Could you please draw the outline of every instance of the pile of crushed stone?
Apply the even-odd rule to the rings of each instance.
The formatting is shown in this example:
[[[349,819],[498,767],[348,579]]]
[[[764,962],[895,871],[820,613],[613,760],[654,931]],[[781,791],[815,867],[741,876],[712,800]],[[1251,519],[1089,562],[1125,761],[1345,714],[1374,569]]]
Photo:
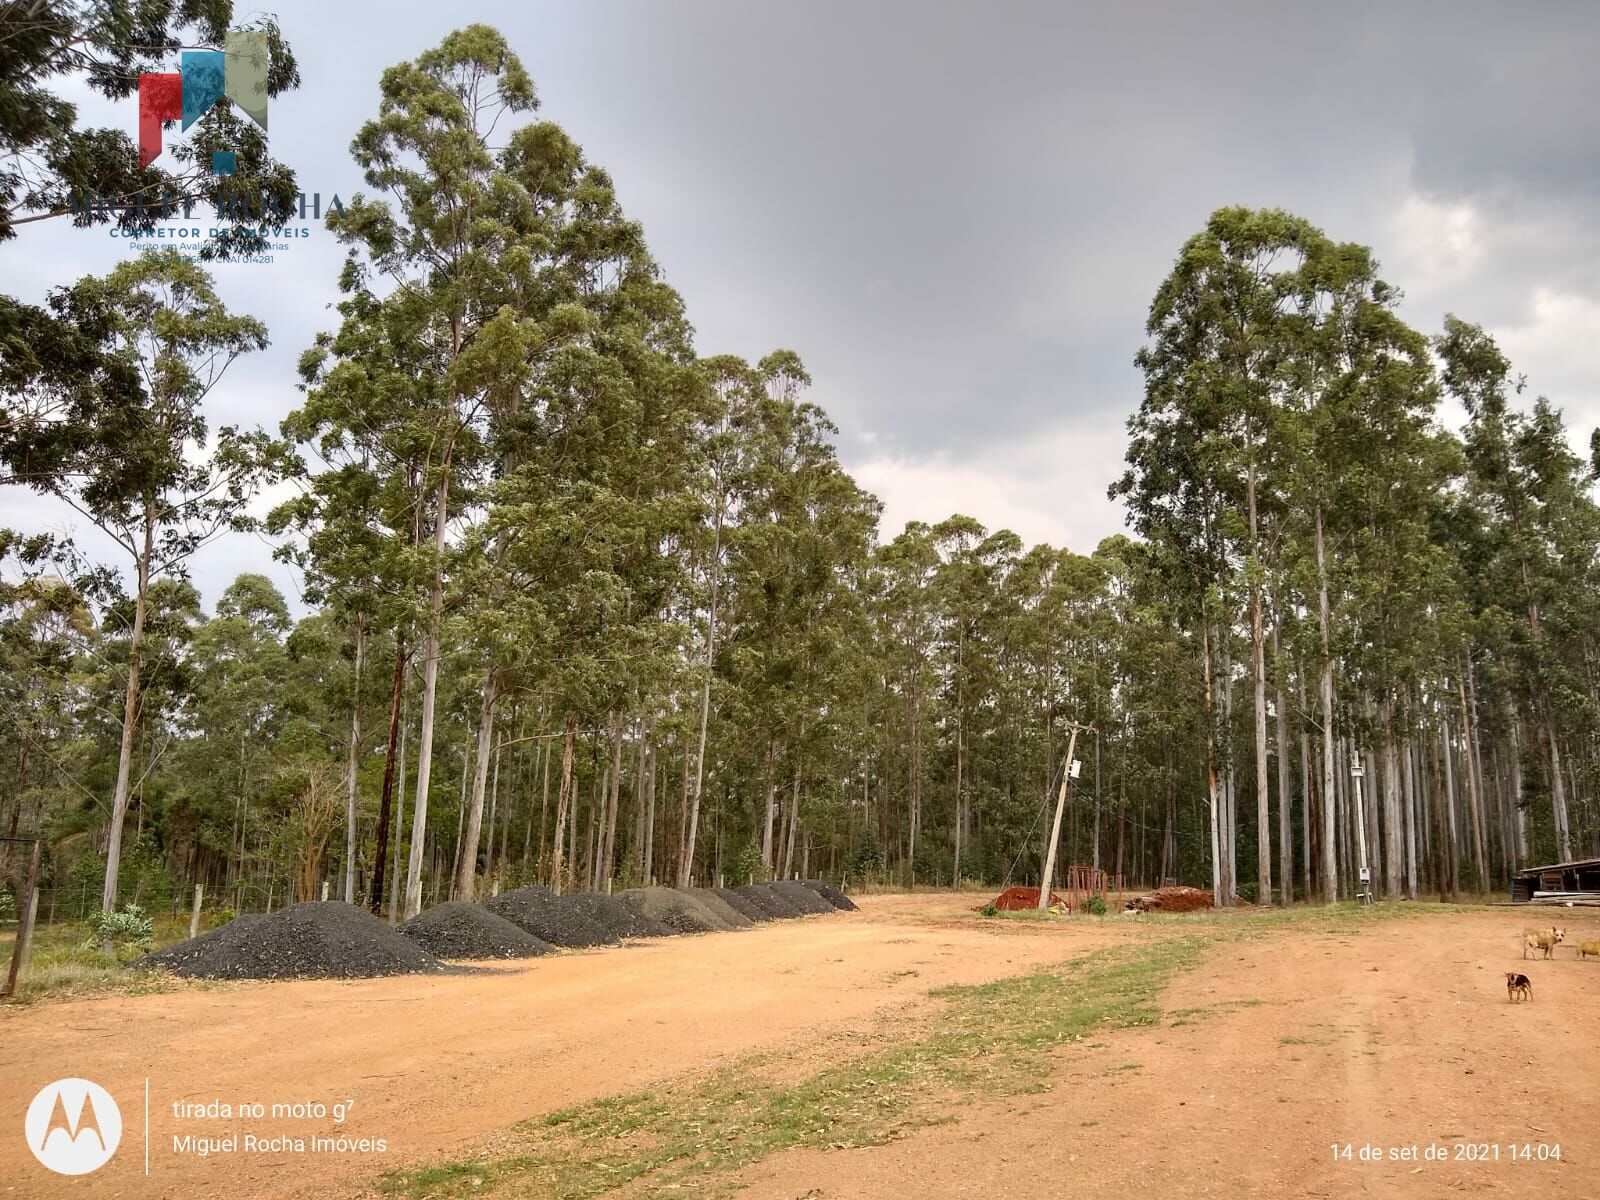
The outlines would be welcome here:
[[[180,976],[227,979],[357,978],[445,970],[443,964],[422,945],[366,911],[341,901],[299,903],[266,915],[239,917],[215,930],[139,959],[136,966],[166,969]]]
[[[449,901],[431,907],[400,926],[399,931],[441,959],[468,960],[526,958],[552,953],[554,947],[481,905],[460,901]]]
[[[622,892],[616,898],[646,918],[663,924],[680,934],[721,931],[729,930],[731,926],[696,897],[680,891],[661,888],[639,888]]]
[[[749,884],[733,889],[751,904],[767,914],[768,919],[779,919],[792,918],[804,915],[804,910],[799,909],[785,897],[772,889],[770,884]]]
[[[672,936],[679,931],[645,915],[616,896],[597,893],[575,893],[557,898],[558,906],[572,910],[593,923],[607,933],[611,940],[618,941],[627,938]]]
[[[769,888],[791,904],[803,914],[822,914],[836,911],[833,905],[819,894],[802,882],[791,880],[780,880],[768,884]]]
[[[836,911],[858,911],[858,907],[843,892],[829,884],[819,880],[803,880],[803,884],[829,902]]]
[[[484,900],[482,906],[538,938],[554,946],[580,948],[614,944],[621,936],[609,933],[574,906],[562,902],[549,890],[534,884]]]
[[[752,923],[766,922],[775,919],[773,915],[756,906],[753,902],[733,888],[715,888],[709,890],[721,898],[730,908],[746,917]]]
[[[715,889],[703,888],[682,889],[684,894],[697,900],[725,923],[729,929],[734,930],[749,928],[754,924],[754,920],[732,905]]]

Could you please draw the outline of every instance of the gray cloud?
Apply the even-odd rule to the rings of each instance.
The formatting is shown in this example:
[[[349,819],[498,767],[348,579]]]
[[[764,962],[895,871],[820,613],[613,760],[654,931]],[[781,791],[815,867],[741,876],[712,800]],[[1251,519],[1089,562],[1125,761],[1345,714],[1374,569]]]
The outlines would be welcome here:
[[[375,111],[378,73],[472,19],[500,26],[536,77],[546,118],[562,123],[612,175],[690,310],[701,350],[757,356],[780,344],[800,351],[840,429],[843,457],[891,495],[890,513],[938,519],[953,493],[993,506],[989,524],[1012,520],[1086,550],[1120,520],[1103,493],[1119,425],[1140,397],[1133,364],[1149,297],[1182,243],[1219,204],[1281,205],[1304,214],[1335,236],[1373,244],[1419,328],[1435,330],[1447,308],[1504,332],[1535,388],[1550,390],[1579,422],[1600,421],[1600,365],[1580,328],[1600,310],[1600,88],[1589,60],[1600,33],[1600,8],[1584,2],[1530,6],[1436,1],[1403,5],[932,3],[574,0],[530,6],[505,0],[337,5],[279,0],[279,17],[301,61],[304,87],[272,106],[273,144],[311,190],[349,195],[361,184],[346,149],[358,125]],[[295,404],[293,361],[315,330],[329,325],[339,251],[322,235],[270,269],[230,268],[222,279],[229,301],[268,320],[275,341],[223,404],[272,425]],[[116,257],[95,235],[55,229],[0,249],[0,271],[28,292]],[[1073,469],[1072,446],[1093,447],[1093,470]]]

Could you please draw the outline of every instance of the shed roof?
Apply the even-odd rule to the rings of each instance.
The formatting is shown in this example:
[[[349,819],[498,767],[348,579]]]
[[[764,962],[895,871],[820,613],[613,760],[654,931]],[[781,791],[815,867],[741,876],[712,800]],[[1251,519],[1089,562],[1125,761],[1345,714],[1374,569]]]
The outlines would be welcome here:
[[[1520,876],[1536,875],[1545,872],[1560,870],[1565,870],[1591,868],[1600,868],[1600,857],[1524,868],[1517,873]]]

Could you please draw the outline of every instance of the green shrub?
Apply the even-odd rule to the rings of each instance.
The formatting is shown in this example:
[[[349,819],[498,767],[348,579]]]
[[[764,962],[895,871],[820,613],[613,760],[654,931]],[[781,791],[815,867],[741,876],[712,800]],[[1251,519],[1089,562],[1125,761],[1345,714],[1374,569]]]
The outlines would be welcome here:
[[[1080,905],[1080,911],[1086,913],[1097,916],[1104,916],[1107,912],[1107,907],[1103,898],[1096,893],[1086,898]]]
[[[109,943],[114,952],[129,949],[148,952],[154,940],[154,923],[137,904],[129,903],[115,913],[94,913],[88,920],[91,936],[87,943],[90,947]]]

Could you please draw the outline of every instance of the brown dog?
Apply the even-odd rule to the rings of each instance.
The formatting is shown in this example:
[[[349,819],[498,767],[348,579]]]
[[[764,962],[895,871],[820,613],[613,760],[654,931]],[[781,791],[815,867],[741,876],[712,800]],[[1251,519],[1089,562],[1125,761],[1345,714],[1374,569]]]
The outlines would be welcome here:
[[[1523,932],[1523,954],[1525,959],[1530,949],[1543,951],[1543,958],[1553,958],[1554,947],[1564,941],[1564,930],[1553,927],[1543,930],[1528,929]]]
[[[1508,1000],[1515,1002],[1520,997],[1531,1001],[1532,997],[1531,983],[1527,976],[1516,972],[1508,972],[1506,976],[1508,991]]]
[[[1576,943],[1576,949],[1580,959],[1590,956],[1600,958],[1600,941],[1592,940],[1586,940]]]

